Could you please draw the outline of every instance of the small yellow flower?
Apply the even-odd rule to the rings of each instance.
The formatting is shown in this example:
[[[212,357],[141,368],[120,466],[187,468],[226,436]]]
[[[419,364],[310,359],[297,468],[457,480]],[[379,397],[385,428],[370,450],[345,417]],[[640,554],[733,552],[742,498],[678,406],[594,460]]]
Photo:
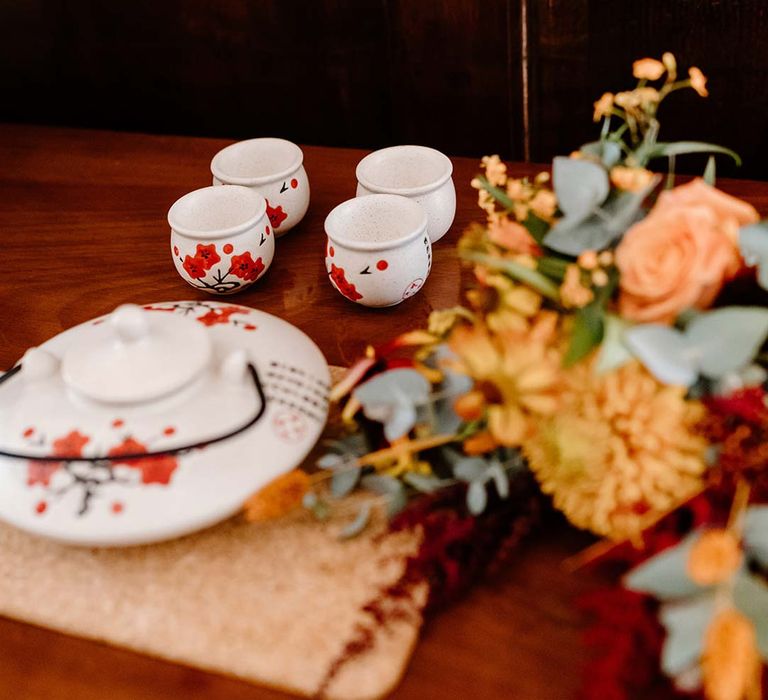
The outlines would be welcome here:
[[[631,192],[637,192],[643,190],[653,181],[654,173],[646,169],[637,167],[617,166],[611,169],[610,176],[611,181],[614,186],[620,189]]]
[[[577,261],[578,266],[586,270],[594,270],[598,264],[597,252],[593,250],[586,250],[581,253],[578,258]]]
[[[662,61],[666,70],[668,75],[667,80],[668,82],[672,82],[676,79],[677,75],[677,67],[676,60],[674,56],[671,52],[665,52],[662,57]]]
[[[608,275],[603,269],[597,269],[592,272],[591,278],[593,285],[599,287],[603,287],[607,285],[609,281]]]
[[[504,186],[507,181],[507,168],[498,155],[484,156],[481,162],[486,174],[486,178],[491,185],[498,186]]]
[[[693,546],[689,554],[687,565],[687,573],[694,582],[702,586],[707,586],[721,583],[728,579],[739,568],[742,558],[742,552],[738,540],[730,531],[722,529],[713,529],[704,533]]]
[[[762,666],[754,624],[744,615],[734,608],[728,608],[718,613],[708,627],[705,638],[701,663],[704,691],[707,700],[758,700],[762,697],[761,688]]]
[[[707,97],[709,93],[706,87],[707,78],[698,67],[691,67],[689,70],[689,78],[691,86],[701,97]]]
[[[469,311],[459,306],[447,309],[443,309],[432,311],[428,319],[428,332],[432,335],[442,339],[461,319],[469,320],[473,320],[473,314]]]
[[[601,266],[605,267],[609,266],[613,264],[614,258],[613,252],[606,250],[600,253],[598,257],[598,261]]]
[[[535,176],[534,182],[537,186],[541,186],[549,182],[550,178],[550,173],[546,171],[542,171]]]
[[[634,91],[624,91],[617,94],[616,95],[614,100],[616,105],[626,110],[632,110],[638,108],[641,102],[638,94]]]
[[[660,78],[665,73],[665,65],[660,61],[650,58],[645,58],[633,62],[633,76],[641,80],[649,80],[654,81]]]
[[[557,208],[557,200],[555,194],[551,190],[545,189],[540,189],[529,202],[530,207],[536,216],[546,221],[551,221]]]
[[[594,104],[594,111],[593,120],[596,122],[605,117],[610,115],[614,104],[614,96],[612,93],[606,92]]]
[[[580,308],[586,305],[592,301],[594,297],[593,291],[583,285],[581,277],[581,269],[575,263],[567,266],[564,280],[560,288],[560,295],[562,303],[568,308]]]
[[[642,105],[644,106],[655,105],[660,101],[660,94],[655,88],[649,87],[639,87],[641,88],[636,88],[634,92]]]

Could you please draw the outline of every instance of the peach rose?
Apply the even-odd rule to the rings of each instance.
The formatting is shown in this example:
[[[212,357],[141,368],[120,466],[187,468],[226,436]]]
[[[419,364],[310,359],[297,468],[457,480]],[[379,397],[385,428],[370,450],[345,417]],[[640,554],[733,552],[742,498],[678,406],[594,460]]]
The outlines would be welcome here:
[[[615,259],[621,275],[619,305],[620,313],[631,320],[672,324],[681,312],[690,308],[705,308],[713,302],[725,281],[735,275],[741,264],[737,244],[738,226],[757,221],[759,216],[752,206],[715,189],[699,179],[663,193],[648,216],[629,229],[617,249]]]

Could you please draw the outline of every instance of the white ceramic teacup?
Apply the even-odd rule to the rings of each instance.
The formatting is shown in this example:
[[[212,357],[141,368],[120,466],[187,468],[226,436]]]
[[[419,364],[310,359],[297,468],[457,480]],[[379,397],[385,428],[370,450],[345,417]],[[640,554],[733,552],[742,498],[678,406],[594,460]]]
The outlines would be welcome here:
[[[325,230],[328,237],[326,249],[326,267],[331,283],[345,297],[360,304],[373,307],[393,306],[414,295],[421,289],[431,270],[432,254],[431,243],[427,233],[427,215],[422,207],[409,198],[388,194],[375,194],[349,200],[334,208],[325,220]]]
[[[363,158],[356,167],[356,175],[358,183],[356,196],[368,195],[374,193],[389,193],[409,197],[425,208],[428,218],[428,234],[432,243],[443,237],[453,223],[456,206],[456,195],[452,175],[453,167],[449,158],[437,150],[428,147],[413,145],[403,145],[378,150]]]
[[[168,212],[168,221],[171,227],[171,250],[174,263],[180,276],[195,288],[214,294],[231,294],[248,287],[265,273],[273,259],[275,247],[275,235],[267,216],[265,198],[255,191],[243,186],[220,187],[210,186],[188,193],[175,202]]]
[[[270,222],[278,237],[286,233],[302,220],[308,208],[310,196],[308,177],[303,166],[303,152],[295,143],[279,138],[255,138],[230,145],[217,153],[210,163],[214,185],[238,185],[250,187],[263,195],[267,202],[267,212]]]

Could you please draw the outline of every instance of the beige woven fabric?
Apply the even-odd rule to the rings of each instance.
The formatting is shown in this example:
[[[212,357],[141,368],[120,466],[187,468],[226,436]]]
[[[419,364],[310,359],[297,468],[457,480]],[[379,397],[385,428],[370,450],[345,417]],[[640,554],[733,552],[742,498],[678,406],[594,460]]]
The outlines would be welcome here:
[[[414,533],[385,534],[381,517],[369,533],[344,543],[334,537],[339,525],[320,525],[303,512],[272,523],[248,524],[238,518],[197,534],[166,543],[123,549],[89,549],[61,546],[0,524],[0,614],[83,637],[96,639],[152,655],[306,695],[316,695],[345,646],[371,618],[360,609],[400,576],[407,556],[419,544]],[[325,696],[340,700],[375,698],[387,694],[401,678],[418,635],[418,614],[410,620],[398,620],[377,631],[373,649],[346,662],[327,685]]]

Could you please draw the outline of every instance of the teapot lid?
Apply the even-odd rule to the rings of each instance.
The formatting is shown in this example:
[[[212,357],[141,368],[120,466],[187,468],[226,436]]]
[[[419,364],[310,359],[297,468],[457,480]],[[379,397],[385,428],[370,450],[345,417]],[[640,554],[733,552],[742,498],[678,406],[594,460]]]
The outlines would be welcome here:
[[[177,391],[199,376],[210,363],[212,354],[211,341],[202,326],[180,315],[152,313],[132,304],[126,304],[113,311],[108,318],[109,330],[106,334],[96,326],[84,330],[63,355],[61,362],[61,375],[65,385],[87,398],[101,402],[125,404],[155,400]]]

